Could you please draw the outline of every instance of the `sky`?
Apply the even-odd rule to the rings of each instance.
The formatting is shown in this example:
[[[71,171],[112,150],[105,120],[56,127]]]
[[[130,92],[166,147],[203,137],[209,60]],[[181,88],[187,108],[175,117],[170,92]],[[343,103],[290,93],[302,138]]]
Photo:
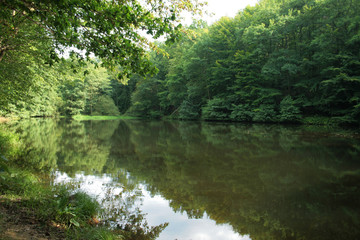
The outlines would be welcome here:
[[[211,17],[205,17],[204,20],[205,20],[210,24],[211,24],[218,20],[223,16],[234,17],[238,11],[243,9],[247,6],[249,5],[253,6],[259,1],[257,0],[204,0],[208,2],[207,10],[214,13],[215,15]]]

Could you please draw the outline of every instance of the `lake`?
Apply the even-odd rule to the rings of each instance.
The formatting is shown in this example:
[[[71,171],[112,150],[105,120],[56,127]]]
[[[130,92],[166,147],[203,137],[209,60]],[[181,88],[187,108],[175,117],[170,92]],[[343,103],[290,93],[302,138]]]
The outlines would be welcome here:
[[[353,129],[348,130],[317,127],[198,122],[126,120],[98,121],[78,121],[43,119],[18,121],[13,127],[26,142],[31,161],[27,165],[39,171],[51,173],[53,183],[70,182],[97,198],[110,211],[104,214],[114,214],[113,209],[130,212],[140,211],[150,226],[168,223],[158,240],[226,240],[317,239],[360,239],[360,134]]]

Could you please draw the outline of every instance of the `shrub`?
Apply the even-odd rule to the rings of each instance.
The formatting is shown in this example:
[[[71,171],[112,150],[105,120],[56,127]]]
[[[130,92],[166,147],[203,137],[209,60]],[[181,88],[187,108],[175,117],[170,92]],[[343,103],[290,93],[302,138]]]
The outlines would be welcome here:
[[[57,196],[56,201],[57,217],[56,215],[57,220],[69,227],[76,226],[74,227],[86,226],[90,219],[96,216],[100,209],[100,206],[98,202],[85,193],[81,192],[77,192],[73,194],[67,189],[63,187]]]
[[[179,109],[179,118],[182,119],[190,120],[199,119],[200,117],[200,113],[199,106],[197,105],[195,105],[191,102],[187,100],[184,100],[181,105]]]
[[[258,109],[253,110],[253,121],[256,122],[276,122],[277,120],[277,114],[274,108],[275,106],[271,104],[261,104]]]
[[[285,122],[297,122],[300,120],[301,116],[299,108],[295,105],[295,103],[291,97],[292,96],[287,96],[281,101],[280,106],[280,121]]]
[[[110,96],[106,95],[103,95],[99,97],[97,102],[94,107],[92,115],[99,115],[116,116],[120,115],[120,113],[113,100]]]
[[[251,121],[254,115],[254,114],[251,110],[249,105],[247,104],[241,104],[237,105],[233,105],[233,110],[230,116],[230,119],[236,121],[242,121],[244,122]]]
[[[215,98],[213,99],[208,101],[208,102],[202,109],[202,115],[203,119],[208,120],[225,120],[229,119],[231,111],[231,105],[224,100],[219,98]]]

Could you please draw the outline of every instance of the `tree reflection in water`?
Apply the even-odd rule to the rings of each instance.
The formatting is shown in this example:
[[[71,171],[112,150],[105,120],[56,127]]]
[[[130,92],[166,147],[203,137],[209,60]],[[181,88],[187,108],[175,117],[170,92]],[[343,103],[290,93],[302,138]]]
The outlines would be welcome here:
[[[159,195],[168,200],[174,211],[186,213],[190,218],[202,218],[205,213],[219,224],[224,223],[230,224],[235,231],[243,235],[249,234],[252,239],[357,239],[360,235],[358,227],[359,222],[360,148],[360,140],[345,132],[315,127],[287,127],[275,125],[250,125],[217,123],[146,121],[120,121],[56,122],[49,120],[16,126],[22,131],[30,150],[38,155],[32,166],[40,166],[44,169],[56,169],[66,172],[71,176],[82,170],[83,174],[106,173],[113,177],[116,182],[122,184],[130,179],[135,186],[142,182],[152,195]],[[122,170],[130,175],[119,174]]]

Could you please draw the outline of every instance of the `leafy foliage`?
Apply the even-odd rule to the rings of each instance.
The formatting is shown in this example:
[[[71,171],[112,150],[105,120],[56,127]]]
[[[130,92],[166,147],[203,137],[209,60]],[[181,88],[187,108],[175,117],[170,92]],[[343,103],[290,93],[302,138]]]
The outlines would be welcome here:
[[[340,3],[335,0],[306,1],[294,0],[276,1],[270,0],[263,0],[253,7],[247,7],[234,18],[222,18],[211,26],[201,25],[193,25],[188,28],[194,31],[196,38],[184,40],[168,48],[170,60],[161,64],[161,68],[168,71],[160,84],[166,97],[160,98],[157,102],[153,102],[144,95],[143,102],[148,101],[159,106],[170,104],[172,111],[162,114],[186,119],[202,118],[208,120],[222,120],[268,122],[301,122],[303,117],[312,116],[321,116],[332,118],[331,122],[339,124],[359,124],[359,95],[360,87],[358,65],[360,57],[358,31],[360,25],[356,10],[360,7],[358,1],[347,0]],[[195,111],[194,108],[200,108],[201,112]]]
[[[36,1],[18,0],[14,1],[0,1],[0,108],[6,115],[10,113],[21,117],[58,115],[57,109],[60,104],[61,114],[73,115],[83,111],[92,113],[91,107],[97,101],[90,90],[97,85],[95,80],[88,81],[83,78],[79,79],[86,83],[82,92],[78,84],[72,84],[56,81],[64,70],[59,68],[49,69],[64,56],[69,55],[73,59],[77,57],[80,61],[80,65],[87,65],[84,60],[91,61],[97,66],[102,66],[112,70],[119,70],[114,78],[123,80],[134,71],[143,76],[156,73],[158,69],[150,62],[148,48],[161,52],[163,51],[147,39],[150,35],[154,39],[164,36],[168,43],[176,41],[184,32],[180,23],[181,15],[184,11],[197,15],[202,12],[201,7],[205,4],[192,0],[171,0],[161,1],[157,0],[135,1],[130,0],[120,1],[93,0],[89,1],[77,0],[53,1]],[[63,104],[55,93],[58,85],[65,91],[69,91],[65,95],[72,98],[71,103],[67,106]],[[84,94],[90,109],[78,100]],[[77,66],[78,70],[88,74],[88,69]],[[71,62],[66,68],[70,66],[72,72],[77,63]],[[104,74],[105,70],[95,71],[98,75]],[[88,78],[98,77],[90,74]]]
[[[207,102],[207,105],[202,108],[202,115],[204,119],[211,120],[225,120],[229,118],[230,109],[230,105],[226,103],[226,102],[219,98],[215,98]]]
[[[290,96],[286,96],[280,103],[280,120],[286,122],[294,122],[299,121],[300,117],[300,112],[299,108],[295,105],[295,103]]]
[[[103,115],[108,116],[106,115],[112,116],[116,116],[120,114],[118,109],[115,105],[113,100],[110,96],[106,95],[101,95],[97,101],[96,105],[94,106],[94,110],[92,114],[93,115]]]
[[[164,1],[157,0],[112,2],[104,1],[63,1],[59,3],[36,1],[30,3],[21,0],[10,2],[1,2],[0,20],[5,33],[1,38],[0,85],[0,105],[2,114],[27,117],[31,116],[118,114],[114,104],[120,112],[142,117],[157,118],[168,116],[172,118],[266,122],[306,122],[308,117],[325,117],[333,124],[359,124],[360,114],[359,30],[360,20],[357,13],[360,8],[358,1],[344,0],[341,4],[336,0],[286,0],[280,1],[262,0],[255,6],[245,8],[233,18],[224,17],[209,27],[205,22],[195,22],[185,30],[193,35],[181,33],[177,18],[182,10],[198,11],[199,6],[188,0]],[[78,62],[74,58],[54,64],[56,57],[55,49],[61,50],[65,46],[72,46],[85,51],[83,58],[90,59],[91,51],[99,58]],[[149,44],[151,51],[145,51],[146,40],[136,30],[145,29],[156,38],[164,34],[171,40],[182,39],[171,46],[161,43]],[[99,65],[107,66],[114,71],[107,71]],[[53,64],[55,68],[48,68],[47,63]],[[74,21],[70,16],[79,16]]]
[[[196,1],[186,0],[167,1],[149,0],[141,2],[137,1],[99,1],[95,0],[87,1],[78,0],[54,1],[1,1],[0,5],[1,9],[0,16],[2,29],[0,53],[0,61],[8,51],[17,50],[17,45],[23,45],[29,40],[36,42],[39,35],[36,31],[31,31],[31,35],[27,35],[26,24],[39,29],[47,34],[40,34],[41,38],[50,38],[53,45],[48,49],[50,53],[50,59],[56,59],[55,49],[61,51],[66,47],[72,47],[84,51],[86,58],[92,53],[102,60],[103,65],[114,67],[118,65],[122,66],[124,74],[134,71],[144,75],[150,71],[154,72],[155,68],[151,66],[145,51],[146,46],[153,46],[139,33],[140,29],[155,38],[165,35],[168,41],[175,41],[181,33],[180,14],[184,11],[195,13],[201,12],[200,8],[203,4]]]

